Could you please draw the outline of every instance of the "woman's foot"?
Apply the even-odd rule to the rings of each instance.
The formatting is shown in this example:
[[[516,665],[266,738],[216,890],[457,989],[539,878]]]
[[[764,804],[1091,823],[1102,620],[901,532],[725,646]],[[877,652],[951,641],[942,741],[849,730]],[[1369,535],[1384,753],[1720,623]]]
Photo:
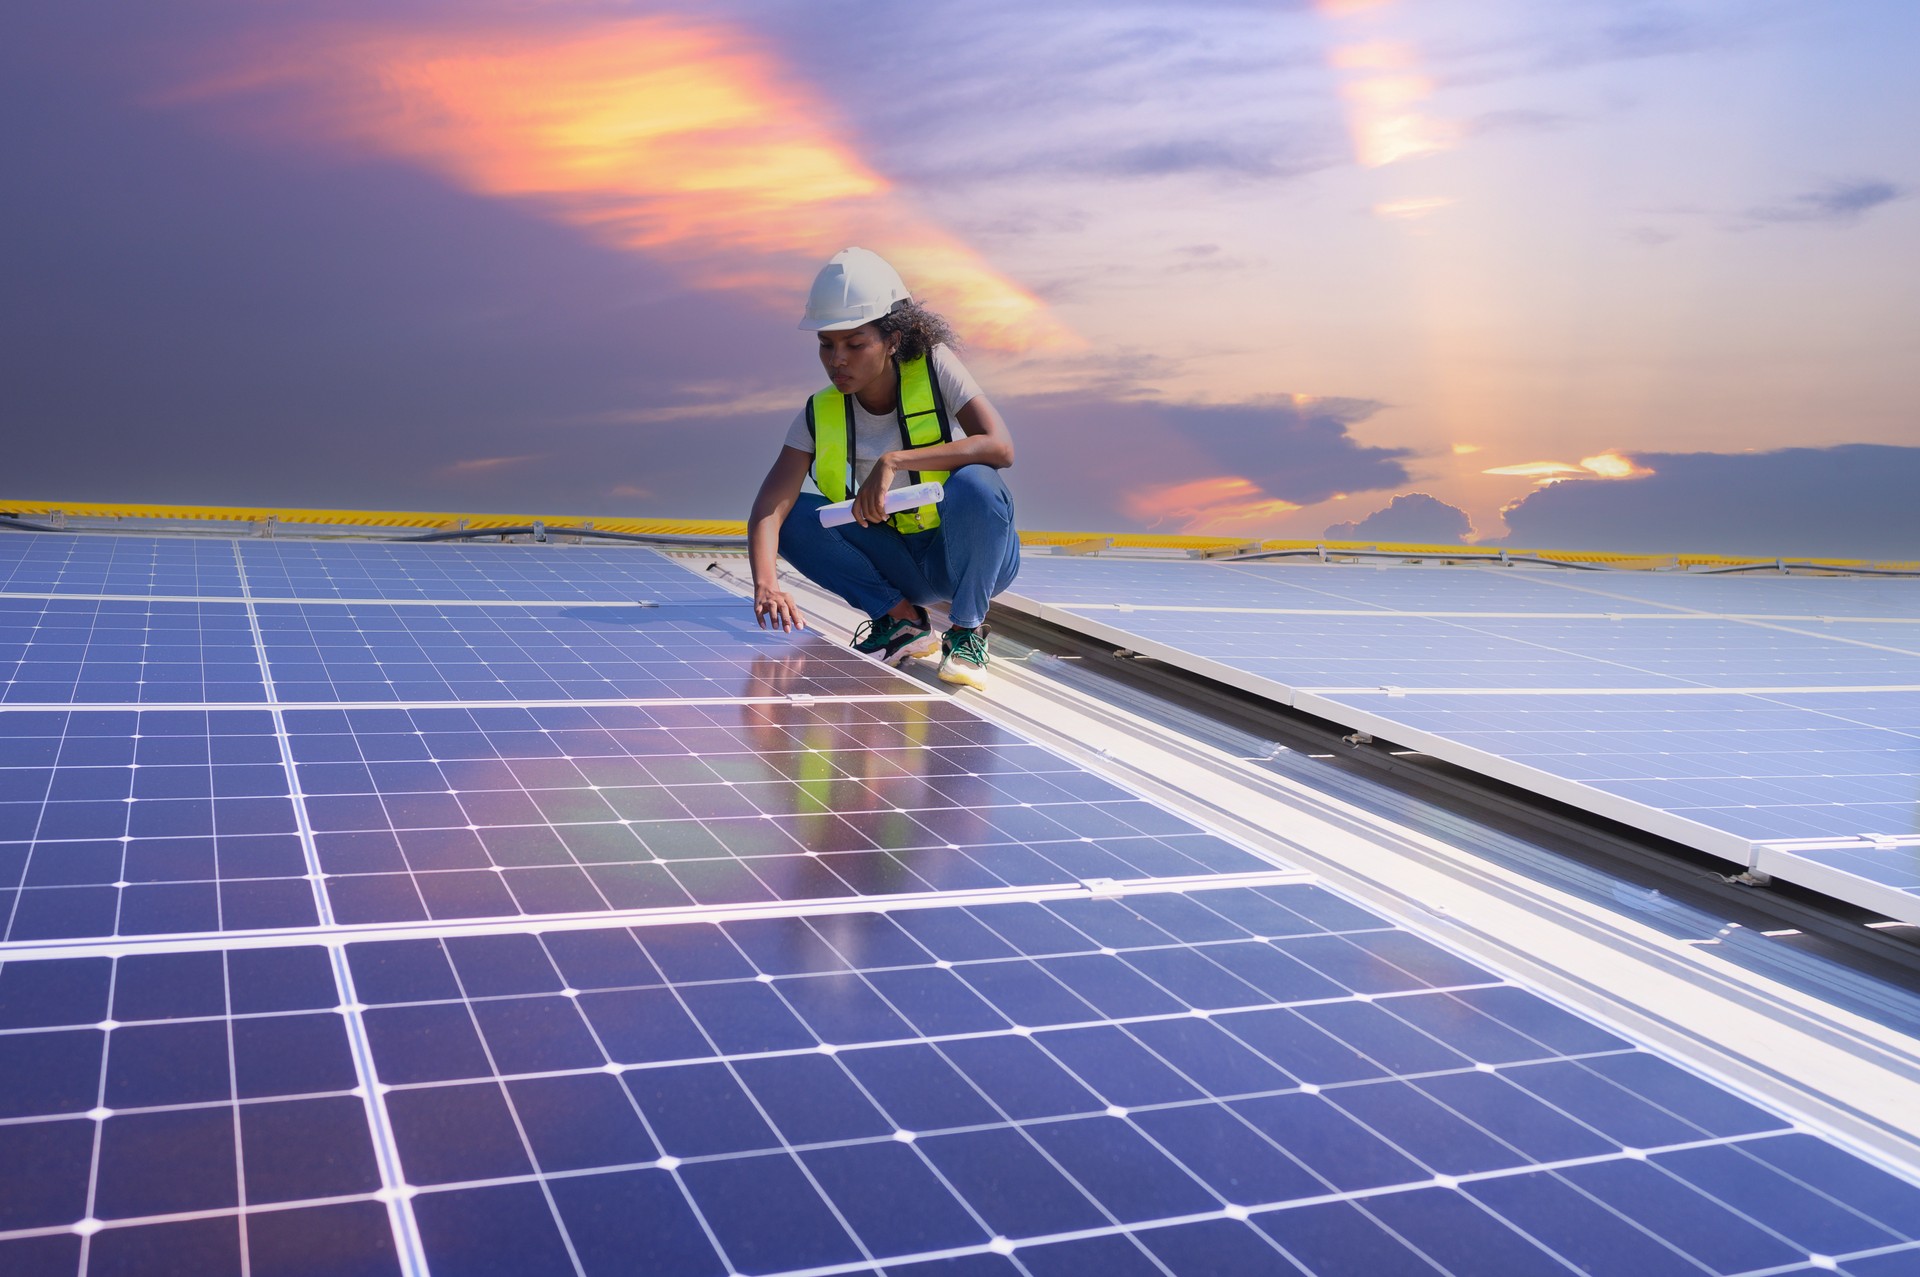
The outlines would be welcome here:
[[[937,644],[924,609],[915,608],[912,618],[904,619],[889,614],[864,622],[855,632],[852,645],[855,651],[871,656],[889,665],[896,665],[910,656],[931,655]]]
[[[983,624],[977,627],[955,627],[948,630],[941,641],[942,656],[937,677],[946,682],[970,686],[984,691],[987,686],[986,667],[989,662],[987,627]]]

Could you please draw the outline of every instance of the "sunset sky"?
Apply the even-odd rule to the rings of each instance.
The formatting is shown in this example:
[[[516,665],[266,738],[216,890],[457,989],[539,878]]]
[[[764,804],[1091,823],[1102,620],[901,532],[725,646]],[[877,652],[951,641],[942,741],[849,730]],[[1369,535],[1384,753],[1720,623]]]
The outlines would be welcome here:
[[[1920,558],[1920,77],[1920,4],[1896,0],[1288,0],[1269,3],[668,4],[511,0],[175,0],[108,7],[14,0],[0,16],[0,497],[738,518],[819,369],[797,313],[818,262],[849,243],[880,250],[967,341],[962,353],[1015,430],[1020,522],[1028,528],[1216,533]]]

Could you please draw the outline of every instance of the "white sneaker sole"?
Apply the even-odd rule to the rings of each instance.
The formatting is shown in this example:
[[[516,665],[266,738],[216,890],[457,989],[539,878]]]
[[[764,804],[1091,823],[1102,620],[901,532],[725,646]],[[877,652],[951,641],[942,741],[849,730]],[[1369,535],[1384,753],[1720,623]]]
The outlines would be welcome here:
[[[988,685],[985,673],[972,668],[943,664],[937,675],[940,680],[952,684],[968,686],[980,690],[986,690]]]

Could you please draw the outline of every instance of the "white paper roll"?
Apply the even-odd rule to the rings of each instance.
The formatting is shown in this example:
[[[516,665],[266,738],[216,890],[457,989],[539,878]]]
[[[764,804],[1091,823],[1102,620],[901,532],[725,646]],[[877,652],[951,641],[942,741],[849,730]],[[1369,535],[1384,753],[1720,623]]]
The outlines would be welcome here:
[[[940,502],[944,495],[943,485],[935,480],[893,489],[886,494],[884,509],[889,514]],[[819,516],[822,526],[831,527],[853,522],[853,501],[846,501],[819,508]]]

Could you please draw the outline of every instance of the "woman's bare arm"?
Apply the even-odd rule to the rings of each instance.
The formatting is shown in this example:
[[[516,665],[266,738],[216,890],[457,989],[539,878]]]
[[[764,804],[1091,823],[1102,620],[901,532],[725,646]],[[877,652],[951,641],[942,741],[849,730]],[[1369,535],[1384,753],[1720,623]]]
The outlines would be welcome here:
[[[752,507],[747,528],[749,560],[754,590],[754,611],[761,628],[776,628],[784,631],[806,628],[805,620],[791,596],[776,584],[779,535],[782,524],[793,507],[812,463],[812,454],[784,445],[762,483]]]

